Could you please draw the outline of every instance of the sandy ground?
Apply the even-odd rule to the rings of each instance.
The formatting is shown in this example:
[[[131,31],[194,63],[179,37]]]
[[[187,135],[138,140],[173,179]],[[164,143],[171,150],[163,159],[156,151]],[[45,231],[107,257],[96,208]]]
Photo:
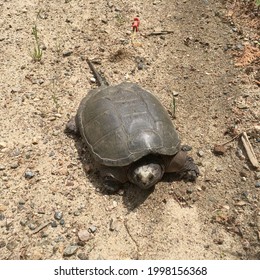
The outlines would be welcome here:
[[[213,152],[214,145],[228,141],[241,132],[247,131],[251,145],[259,159],[259,131],[253,128],[259,124],[259,65],[255,61],[259,53],[259,47],[256,43],[256,17],[246,15],[242,18],[230,4],[227,8],[220,1],[202,0],[189,1],[183,0],[144,0],[140,1],[112,0],[89,1],[73,0],[61,1],[7,0],[0,3],[0,234],[0,259],[260,259],[260,211],[259,207],[260,189],[260,173],[250,163],[239,137],[226,145],[224,155],[216,156]],[[175,95],[176,109],[174,121],[183,143],[193,147],[191,153],[200,169],[201,175],[195,183],[189,183],[179,180],[176,176],[168,175],[148,193],[128,184],[118,194],[110,195],[103,192],[103,183],[97,171],[92,168],[92,160],[81,141],[64,133],[65,124],[75,113],[80,100],[96,85],[91,81],[93,77],[86,62],[86,57],[100,63],[97,67],[112,85],[126,80],[138,83],[158,97],[167,110],[172,114],[172,95]],[[37,61],[33,61],[35,41],[32,31],[36,24],[42,57]],[[140,17],[140,30],[133,39],[131,25],[135,16]],[[254,25],[245,25],[249,18]],[[161,34],[155,32],[168,31]]]

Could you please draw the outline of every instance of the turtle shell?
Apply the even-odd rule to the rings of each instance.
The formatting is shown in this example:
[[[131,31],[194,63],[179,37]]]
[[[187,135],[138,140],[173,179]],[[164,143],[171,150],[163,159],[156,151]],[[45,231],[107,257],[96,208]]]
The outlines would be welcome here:
[[[76,118],[76,124],[82,137],[87,144],[95,160],[101,164],[109,166],[125,166],[147,155],[151,154],[174,155],[180,150],[180,141],[177,133],[167,112],[156,97],[136,84],[127,82],[124,82],[118,85],[103,87],[90,91],[82,101],[79,107]]]

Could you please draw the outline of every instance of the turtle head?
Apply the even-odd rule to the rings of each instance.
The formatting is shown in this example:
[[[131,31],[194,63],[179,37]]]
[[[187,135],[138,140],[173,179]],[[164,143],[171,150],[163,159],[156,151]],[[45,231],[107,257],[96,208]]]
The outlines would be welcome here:
[[[141,188],[143,189],[147,189],[153,186],[154,185],[162,178],[164,171],[160,163],[154,162],[147,163],[143,162],[138,162],[133,164],[133,165],[129,170],[128,175],[129,181]]]

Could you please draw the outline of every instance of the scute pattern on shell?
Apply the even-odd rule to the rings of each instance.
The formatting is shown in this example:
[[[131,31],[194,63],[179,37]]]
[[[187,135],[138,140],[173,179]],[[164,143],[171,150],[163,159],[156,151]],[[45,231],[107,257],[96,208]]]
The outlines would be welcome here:
[[[180,141],[176,131],[167,112],[157,98],[150,93],[134,83],[124,82],[115,86],[101,87],[95,90],[90,91],[87,96],[83,99],[79,107],[76,118],[76,122],[82,136],[97,162],[110,166],[125,166],[149,154],[154,154],[173,155],[179,151]]]

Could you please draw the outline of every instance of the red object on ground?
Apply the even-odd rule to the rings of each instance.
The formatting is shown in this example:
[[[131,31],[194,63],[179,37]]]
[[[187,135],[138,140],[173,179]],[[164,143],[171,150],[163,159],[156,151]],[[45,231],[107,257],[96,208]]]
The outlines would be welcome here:
[[[132,24],[133,31],[139,32],[138,31],[138,29],[140,22],[139,18],[135,17],[137,18],[134,18],[134,22]]]

